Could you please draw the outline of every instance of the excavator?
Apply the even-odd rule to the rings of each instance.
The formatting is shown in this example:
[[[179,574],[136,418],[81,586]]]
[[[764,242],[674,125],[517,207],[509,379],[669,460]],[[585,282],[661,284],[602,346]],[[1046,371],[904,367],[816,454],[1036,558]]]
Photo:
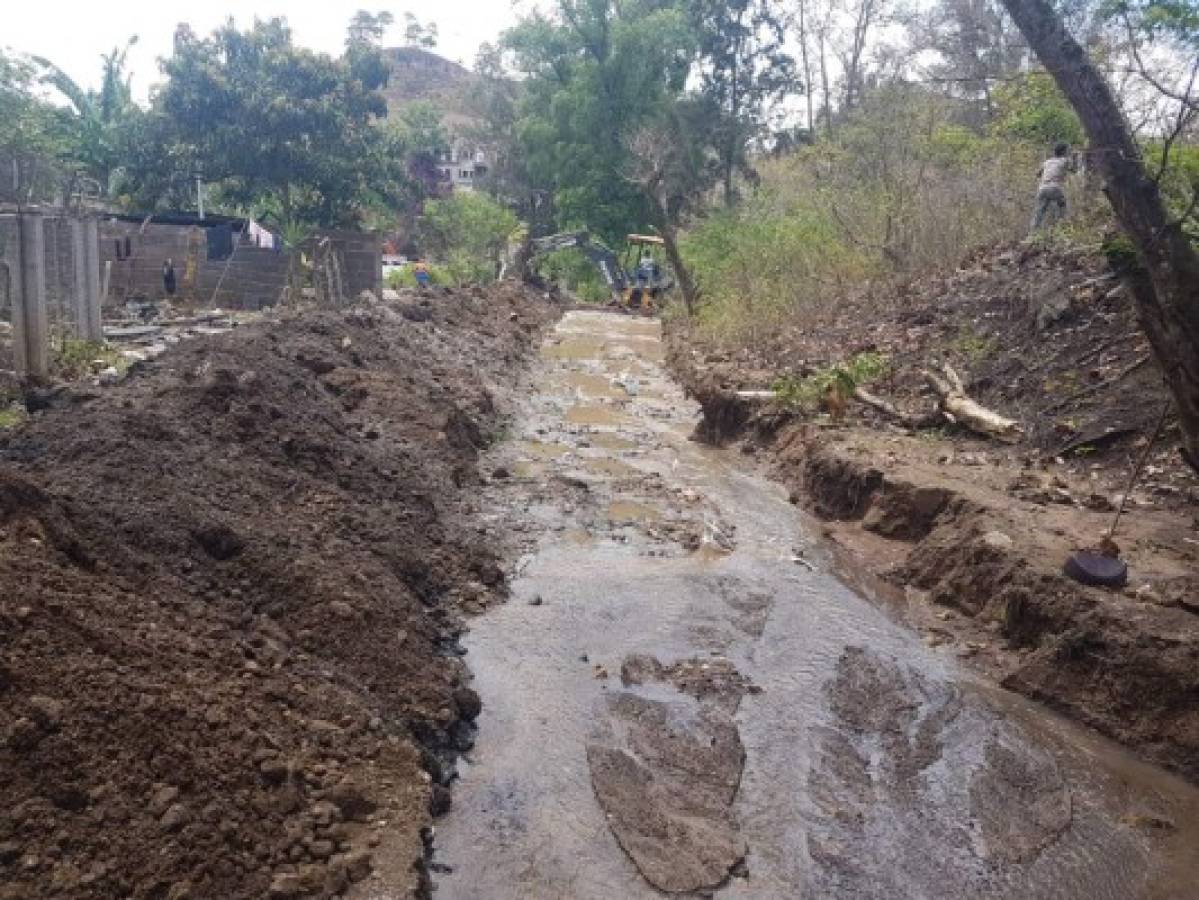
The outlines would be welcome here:
[[[661,298],[674,284],[673,279],[665,271],[658,257],[664,242],[660,236],[631,234],[626,238],[628,248],[623,261],[611,250],[584,231],[575,231],[532,239],[530,262],[539,256],[563,249],[578,248],[593,262],[611,293],[613,305],[627,312],[638,312],[648,315],[658,308]]]

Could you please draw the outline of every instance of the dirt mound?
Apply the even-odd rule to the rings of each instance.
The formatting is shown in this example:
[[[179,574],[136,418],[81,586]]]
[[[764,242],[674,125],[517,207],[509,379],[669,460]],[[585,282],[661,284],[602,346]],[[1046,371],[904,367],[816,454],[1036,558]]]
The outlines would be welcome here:
[[[500,425],[495,390],[510,381],[550,312],[515,287],[487,294],[448,293],[426,300],[429,320],[417,323],[384,304],[301,314],[175,350],[137,370],[119,387],[51,409],[0,441],[0,764],[0,897],[284,897],[339,894],[372,869],[371,848],[382,841],[404,860],[419,861],[432,781],[449,780],[442,757],[467,743],[478,703],[455,651],[457,591],[478,582],[502,591],[503,572],[477,535],[463,501],[475,477],[475,454]],[[413,869],[408,889],[419,890],[423,873]]]

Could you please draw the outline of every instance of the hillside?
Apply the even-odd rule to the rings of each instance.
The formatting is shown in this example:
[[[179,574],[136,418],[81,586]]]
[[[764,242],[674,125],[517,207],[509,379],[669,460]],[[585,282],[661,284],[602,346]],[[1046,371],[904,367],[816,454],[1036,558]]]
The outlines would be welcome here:
[[[428,50],[415,47],[396,47],[385,50],[392,67],[389,83],[383,90],[391,117],[396,116],[405,106],[422,101],[434,104],[442,114],[442,122],[450,132],[458,132],[477,123],[471,111],[469,95],[477,80],[476,76],[463,66]]]

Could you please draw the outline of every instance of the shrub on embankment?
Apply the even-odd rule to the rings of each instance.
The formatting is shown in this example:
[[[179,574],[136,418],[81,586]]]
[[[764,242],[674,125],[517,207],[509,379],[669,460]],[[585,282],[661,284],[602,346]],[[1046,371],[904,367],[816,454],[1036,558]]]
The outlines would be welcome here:
[[[854,285],[939,267],[956,261],[972,248],[1015,238],[1026,229],[1038,165],[1048,151],[1043,139],[1044,123],[1006,116],[1002,103],[996,121],[981,131],[964,124],[961,104],[910,87],[898,86],[875,92],[832,135],[788,155],[760,163],[758,190],[739,207],[706,218],[689,232],[683,248],[703,291],[699,322],[716,336],[734,339],[755,338],[797,314],[814,314],[828,309]],[[1070,189],[1075,207],[1094,206],[1080,181]]]

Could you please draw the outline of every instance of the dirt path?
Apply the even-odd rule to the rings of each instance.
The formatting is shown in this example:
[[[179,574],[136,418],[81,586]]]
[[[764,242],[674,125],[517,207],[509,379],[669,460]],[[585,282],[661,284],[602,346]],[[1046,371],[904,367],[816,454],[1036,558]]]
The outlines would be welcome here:
[[[687,441],[697,412],[664,373],[657,323],[597,313],[570,313],[547,342],[533,391],[510,439],[487,462],[492,474],[480,503],[493,531],[521,555],[511,601],[473,621],[466,657],[484,704],[477,744],[461,763],[453,810],[436,827],[434,873],[437,898],[596,898],[660,896],[659,892],[741,898],[824,897],[1194,897],[1199,792],[1074,726],[970,678],[949,654],[935,649],[833,577],[805,522],[776,484],[740,471],[737,458]]]

